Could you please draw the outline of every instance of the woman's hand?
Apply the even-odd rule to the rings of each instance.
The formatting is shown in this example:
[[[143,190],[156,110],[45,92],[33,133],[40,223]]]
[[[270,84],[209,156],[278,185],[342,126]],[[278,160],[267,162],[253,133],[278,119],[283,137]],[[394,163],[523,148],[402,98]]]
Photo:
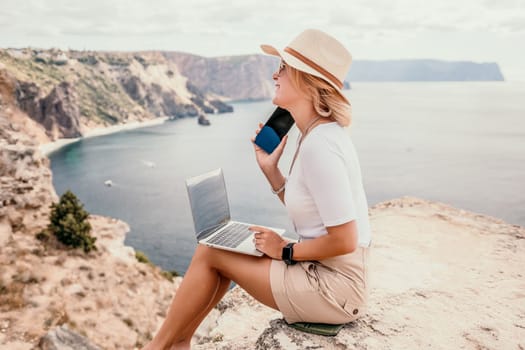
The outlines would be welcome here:
[[[267,153],[261,148],[255,144],[255,136],[251,140],[254,146],[255,153],[257,162],[259,166],[264,172],[277,168],[280,157],[281,157],[288,138],[287,134],[281,141],[274,151],[270,154]],[[256,130],[256,135],[259,133],[263,126],[263,124],[259,122],[259,129]]]
[[[254,241],[256,249],[257,249],[273,259],[282,260],[282,250],[288,242],[275,232],[267,228],[258,226],[251,226],[250,230],[254,231]]]

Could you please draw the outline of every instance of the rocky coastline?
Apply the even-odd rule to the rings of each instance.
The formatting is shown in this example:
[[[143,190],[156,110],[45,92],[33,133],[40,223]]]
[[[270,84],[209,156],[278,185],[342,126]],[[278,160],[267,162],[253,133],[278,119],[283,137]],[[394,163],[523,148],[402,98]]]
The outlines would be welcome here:
[[[233,108],[225,102],[229,97],[202,91],[187,76],[180,74],[178,65],[158,52],[122,53],[24,49],[0,49],[0,87],[22,113],[27,114],[37,127],[39,138],[46,142],[62,139],[73,139],[86,136],[94,129],[114,127],[157,119],[174,119],[192,117],[205,121],[205,115],[211,113],[225,113],[232,112]]]
[[[131,130],[139,128],[148,127],[161,124],[170,119],[166,117],[157,118],[140,122],[132,122],[124,124],[111,126],[107,127],[96,128],[88,131],[81,137],[73,138],[61,138],[51,142],[44,143],[39,145],[39,149],[43,154],[43,155],[47,156],[65,146],[69,144],[74,143],[80,140],[109,134],[116,133],[127,130]]]
[[[525,228],[494,218],[451,207],[446,204],[408,197],[404,197],[379,204],[369,209],[374,238],[371,252],[370,275],[371,291],[367,313],[363,318],[345,326],[338,336],[330,338],[303,333],[286,326],[278,312],[260,305],[239,288],[233,288],[202,324],[193,340],[193,349],[402,349],[406,348],[525,349],[525,236]],[[16,96],[16,83],[0,68],[0,349],[18,350],[41,349],[138,349],[149,340],[158,328],[181,280],[167,278],[159,268],[137,261],[133,248],[123,245],[128,226],[122,221],[98,216],[90,216],[98,250],[88,254],[44,244],[34,236],[47,225],[50,204],[57,200],[48,159],[39,147],[51,139],[49,130],[57,131],[56,124],[50,130],[27,115]],[[61,93],[75,95],[65,85],[54,92],[52,87],[45,95],[51,101]],[[70,61],[68,57],[55,57],[56,62]],[[80,123],[91,128],[96,124]]]

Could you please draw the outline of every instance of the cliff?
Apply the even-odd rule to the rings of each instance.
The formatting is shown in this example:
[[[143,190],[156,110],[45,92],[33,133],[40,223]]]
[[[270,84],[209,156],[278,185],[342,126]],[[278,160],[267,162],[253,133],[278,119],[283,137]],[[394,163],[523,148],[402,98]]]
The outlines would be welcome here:
[[[38,143],[23,132],[15,115],[18,111],[4,99],[0,99],[0,349],[32,349],[46,332],[64,324],[104,349],[129,349],[145,343],[154,333],[164,314],[177,288],[180,278],[172,280],[158,268],[137,262],[133,249],[123,244],[128,227],[125,223],[113,219],[94,216],[89,217],[98,250],[89,254],[63,248],[37,240],[35,234],[41,231],[48,223],[49,206],[57,197],[52,185],[49,161],[38,151]]]
[[[48,140],[79,137],[91,129],[132,122],[142,121],[162,116],[171,118],[194,117],[203,117],[207,113],[219,113],[232,111],[232,108],[221,101],[222,97],[203,92],[185,76],[181,74],[177,65],[158,52],[123,53],[117,52],[102,52],[20,49],[0,49],[0,69],[3,73],[4,79],[2,83],[10,86],[2,91],[13,97],[17,107],[42,127]]]
[[[207,93],[225,97],[232,100],[249,100],[268,99],[272,97],[275,87],[271,77],[276,68],[278,60],[274,57],[259,55],[232,56],[207,58],[190,54],[175,52],[164,52],[163,55],[169,60],[177,64],[182,74],[188,77],[197,88]]]
[[[33,233],[41,227],[47,216],[49,203],[56,201],[57,197],[51,181],[51,172],[48,159],[38,152],[37,145],[34,135],[26,133],[26,129],[33,129],[17,121],[26,121],[25,117],[0,95],[0,248],[9,240],[13,232],[23,231]],[[0,71],[0,87],[2,77]]]
[[[354,62],[347,77],[348,81],[375,81],[379,82],[386,81],[495,81],[503,81],[504,77],[497,63],[479,63],[467,61],[447,61],[418,59],[420,60],[386,60],[382,61],[360,60]]]
[[[268,99],[273,96],[274,86],[272,75],[278,62],[275,57],[260,55],[205,57],[179,52],[146,51],[142,52],[110,52],[21,49],[0,49],[0,69],[6,73],[12,87],[9,92],[16,100],[18,107],[44,128],[44,133],[49,140],[82,136],[90,129],[150,119],[161,116],[175,118],[200,116],[203,121],[205,113],[220,113],[232,111],[232,107],[223,102],[230,100],[249,100]],[[388,60],[384,61],[356,60],[350,69],[345,86],[354,81],[502,81],[504,78],[497,63],[478,63],[465,61],[451,62],[435,60]]]
[[[276,68],[278,60],[273,56],[253,55],[207,58],[195,55],[175,52],[169,53],[163,52],[164,56],[171,61],[176,63],[183,75],[188,77],[200,90],[235,100],[269,99],[273,96],[274,84],[271,77]],[[384,60],[380,61],[362,60],[354,60],[345,82],[345,88],[349,89],[349,82],[368,81],[397,81],[401,82],[414,81],[503,81],[504,77],[497,63],[479,63],[467,61],[447,61],[418,59],[412,60]]]

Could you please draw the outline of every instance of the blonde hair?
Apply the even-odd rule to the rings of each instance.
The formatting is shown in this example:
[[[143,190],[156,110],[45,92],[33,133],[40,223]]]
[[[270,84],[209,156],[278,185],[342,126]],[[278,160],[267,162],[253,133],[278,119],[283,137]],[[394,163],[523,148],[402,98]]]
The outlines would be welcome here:
[[[344,127],[351,125],[351,105],[345,101],[338,91],[334,87],[324,80],[310,74],[298,70],[288,65],[285,67],[292,83],[296,88],[311,97],[314,109],[321,116],[327,118],[332,118],[340,125]]]

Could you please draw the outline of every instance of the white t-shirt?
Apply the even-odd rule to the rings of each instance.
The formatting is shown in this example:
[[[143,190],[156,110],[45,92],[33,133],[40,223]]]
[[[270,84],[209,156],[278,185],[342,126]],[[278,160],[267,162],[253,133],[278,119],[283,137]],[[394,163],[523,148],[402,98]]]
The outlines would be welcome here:
[[[358,244],[365,247],[369,246],[371,239],[371,232],[368,215],[368,205],[364,189],[362,184],[361,171],[357,155],[349,134],[346,129],[334,122],[319,125],[310,131],[303,141],[291,173],[287,181],[285,195],[285,201],[288,214],[293,222],[297,233],[302,239],[310,239],[327,234],[326,227],[340,225],[356,219],[358,231]]]

